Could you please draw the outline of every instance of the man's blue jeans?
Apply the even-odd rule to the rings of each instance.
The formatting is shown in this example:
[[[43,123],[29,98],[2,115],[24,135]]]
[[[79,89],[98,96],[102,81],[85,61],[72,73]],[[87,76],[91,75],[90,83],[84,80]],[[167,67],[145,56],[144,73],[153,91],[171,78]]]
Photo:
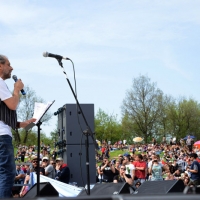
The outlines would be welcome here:
[[[16,170],[14,158],[14,151],[12,143],[12,137],[8,135],[0,135],[0,198],[10,198],[12,193],[12,188],[13,186],[16,173]]]

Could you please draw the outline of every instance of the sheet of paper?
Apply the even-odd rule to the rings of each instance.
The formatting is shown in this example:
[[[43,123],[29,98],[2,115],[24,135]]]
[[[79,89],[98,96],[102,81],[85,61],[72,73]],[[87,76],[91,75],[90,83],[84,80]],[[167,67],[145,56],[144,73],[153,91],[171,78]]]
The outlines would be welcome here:
[[[48,109],[55,101],[55,100],[52,102],[45,103],[41,103],[35,102],[35,104],[33,118],[37,119],[36,120],[36,121],[31,123],[27,125],[24,129],[28,131],[30,129],[36,125],[34,124],[37,124],[39,120],[43,117],[44,114]]]
[[[37,123],[41,118],[45,112],[49,107],[52,103],[52,102],[45,103],[47,104],[35,102],[35,104],[33,118],[34,118],[37,120],[33,123],[37,124]]]

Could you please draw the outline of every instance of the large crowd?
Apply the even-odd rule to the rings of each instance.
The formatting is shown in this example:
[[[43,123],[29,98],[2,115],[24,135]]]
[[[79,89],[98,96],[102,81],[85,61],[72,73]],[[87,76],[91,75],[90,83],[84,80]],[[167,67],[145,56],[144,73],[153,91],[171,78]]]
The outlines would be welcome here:
[[[37,148],[35,145],[31,146],[19,145],[15,156],[16,166],[16,171],[15,182],[12,191],[13,197],[23,197],[27,192],[30,188],[29,186],[30,176],[30,172],[40,172],[40,174],[48,177],[69,184],[70,174],[69,168],[65,162],[64,164],[63,158],[59,157],[58,157],[56,148],[52,150],[51,151],[50,145],[45,145],[42,141],[41,144],[40,158],[38,160],[37,153]],[[38,165],[38,161],[39,163],[39,168]]]
[[[185,140],[183,139],[177,142],[171,138],[168,144],[165,139],[159,145],[156,141],[154,137],[151,144],[134,144],[128,147],[128,152],[125,146],[127,145],[118,144],[112,145],[108,145],[104,142],[100,148],[101,150],[101,155],[98,155],[98,160],[101,160],[101,164],[97,166],[97,174],[98,178],[97,181],[107,183],[112,182],[116,183],[121,182],[128,182],[134,192],[138,187],[146,181],[158,181],[177,180],[182,180],[185,186],[194,187],[200,185],[200,148],[194,146],[194,141],[189,135]],[[110,151],[117,148],[126,150],[124,154],[120,154],[117,158],[110,160]]]
[[[167,143],[165,140],[159,145],[154,138],[150,144],[134,144],[129,146],[121,143],[117,143],[114,145],[109,145],[105,142],[99,145],[99,150],[96,157],[97,161],[96,170],[96,182],[101,183],[114,183],[125,182],[129,184],[130,188],[130,192],[134,192],[146,181],[156,181],[179,180],[183,181],[184,185],[191,187],[200,185],[200,149],[193,146],[193,139],[189,137],[185,140],[181,140],[178,142],[171,140]],[[28,190],[28,186],[24,185],[29,183],[30,177],[30,172],[38,170],[37,163],[37,148],[35,145],[31,146],[27,146],[19,145],[15,157],[16,163],[16,172],[15,185],[13,188],[13,195],[17,197],[23,197]],[[69,169],[61,157],[58,157],[56,148],[51,150],[50,145],[46,145],[41,141],[40,165],[39,168],[40,174],[65,183],[69,183],[70,174]],[[121,149],[124,153],[119,155],[115,158],[110,159],[110,152],[115,149]],[[16,184],[21,184],[20,186],[16,186]]]

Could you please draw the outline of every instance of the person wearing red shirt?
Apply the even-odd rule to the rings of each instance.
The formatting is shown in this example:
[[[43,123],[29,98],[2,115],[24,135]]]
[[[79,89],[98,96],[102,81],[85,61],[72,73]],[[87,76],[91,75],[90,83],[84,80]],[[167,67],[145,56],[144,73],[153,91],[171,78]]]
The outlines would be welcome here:
[[[106,148],[104,147],[106,146],[102,146],[101,150],[102,154],[102,158],[104,158]]]
[[[136,182],[140,182],[143,183],[145,181],[147,173],[147,165],[145,161],[143,161],[143,156],[141,154],[137,154],[135,158],[135,161],[133,163],[135,167],[135,178]]]

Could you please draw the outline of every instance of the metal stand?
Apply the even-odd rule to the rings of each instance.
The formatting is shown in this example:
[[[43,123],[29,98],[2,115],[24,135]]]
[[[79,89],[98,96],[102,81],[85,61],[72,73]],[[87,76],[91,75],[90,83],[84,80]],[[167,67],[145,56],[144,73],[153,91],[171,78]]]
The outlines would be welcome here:
[[[41,128],[40,127],[42,123],[41,121],[37,121],[39,122],[35,125],[38,127],[38,142],[37,147],[38,145],[37,160],[37,197],[41,196],[40,195],[40,132]]]
[[[87,195],[90,195],[90,181],[89,164],[89,141],[88,136],[90,135],[93,140],[93,142],[96,148],[96,144],[94,139],[93,134],[90,127],[89,126],[89,125],[82,110],[76,95],[74,91],[68,78],[67,77],[66,72],[64,70],[63,66],[62,61],[61,59],[57,59],[59,64],[63,69],[63,73],[66,75],[66,79],[69,85],[75,99],[82,116],[86,125],[86,130],[84,131],[83,132],[84,135],[86,135],[86,139],[85,143],[86,149],[86,166],[87,182]],[[73,63],[70,59],[69,60]]]
[[[39,195],[40,191],[40,132],[41,128],[40,127],[42,123],[41,120],[42,118],[51,106],[55,101],[55,99],[47,108],[38,121],[37,124],[32,123],[26,126],[25,129],[25,130],[29,130],[31,128],[36,125],[38,128],[38,142],[37,147],[38,145],[37,158],[37,195],[39,198],[40,194]]]

